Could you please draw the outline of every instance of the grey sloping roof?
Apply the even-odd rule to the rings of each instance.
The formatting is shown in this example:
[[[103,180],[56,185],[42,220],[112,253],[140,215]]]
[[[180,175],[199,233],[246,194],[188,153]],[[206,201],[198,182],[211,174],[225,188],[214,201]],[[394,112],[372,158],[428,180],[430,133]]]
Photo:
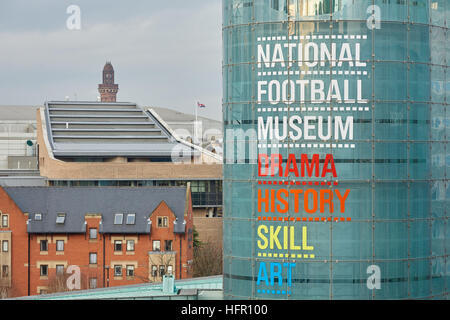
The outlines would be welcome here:
[[[135,103],[121,102],[110,102],[49,101],[45,103],[45,114],[47,126],[47,133],[53,153],[56,157],[97,157],[105,156],[166,157],[171,157],[174,149],[178,155],[181,151],[185,155],[199,155],[198,151],[177,141],[167,129],[156,119],[152,115],[147,113]]]
[[[195,115],[191,114],[184,113],[170,108],[159,107],[151,106],[151,108],[155,110],[167,123],[174,122],[191,122],[195,120]],[[207,123],[211,123],[211,125],[215,125],[219,128],[223,127],[222,126],[222,122],[217,120],[212,119],[198,115],[198,120],[200,120]]]
[[[185,233],[185,223],[184,219],[186,192],[186,187],[141,187],[137,188],[121,187],[7,187],[3,188],[25,214],[29,212],[28,233],[85,233],[85,215],[89,213],[102,214],[102,225],[99,231],[103,233],[116,233],[135,234],[150,233],[150,226],[147,221],[151,214],[163,200],[173,212],[179,222],[175,224],[174,233]],[[136,222],[133,226],[125,224],[127,213],[136,213]],[[123,225],[114,225],[114,213],[124,213]],[[57,213],[66,213],[66,219],[63,225],[56,224]],[[35,213],[42,213],[42,220],[37,222],[34,218]]]
[[[189,131],[191,136],[193,135],[193,124],[195,120],[195,115],[191,114],[184,113],[173,109],[160,107],[148,106],[152,109],[169,125],[171,129],[176,130],[183,129]],[[220,121],[198,115],[197,121],[201,121],[202,130],[205,134],[209,129],[214,129],[222,132],[223,128],[222,130],[223,123]],[[218,135],[222,137],[222,133]]]

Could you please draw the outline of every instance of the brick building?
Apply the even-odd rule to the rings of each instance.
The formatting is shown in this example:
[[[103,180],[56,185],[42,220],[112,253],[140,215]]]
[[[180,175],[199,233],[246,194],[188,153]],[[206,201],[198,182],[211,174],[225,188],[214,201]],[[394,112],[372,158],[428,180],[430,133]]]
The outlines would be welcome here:
[[[127,186],[131,187],[152,186],[185,186],[190,182],[196,229],[202,241],[214,241],[220,246],[222,242],[222,220],[221,216],[222,198],[222,157],[186,141],[173,132],[161,118],[151,109],[144,110],[134,103],[120,102],[98,102],[48,101],[43,108],[37,109],[37,135],[36,146],[40,176],[45,177],[49,186],[78,187]]]
[[[112,65],[111,62],[106,62],[103,71],[102,83],[98,85],[98,90],[100,94],[101,100],[101,102],[116,102],[116,98],[118,90],[118,84],[114,84],[114,70]]]
[[[81,289],[160,281],[165,273],[173,274],[176,279],[190,278],[192,274],[193,242],[193,219],[190,186],[186,187],[144,187],[140,188],[116,187],[73,188],[65,187],[12,187],[0,188],[0,214],[1,218],[0,231],[0,289],[7,290],[9,297],[31,295],[52,291],[57,283],[68,276],[69,266],[79,266]]]

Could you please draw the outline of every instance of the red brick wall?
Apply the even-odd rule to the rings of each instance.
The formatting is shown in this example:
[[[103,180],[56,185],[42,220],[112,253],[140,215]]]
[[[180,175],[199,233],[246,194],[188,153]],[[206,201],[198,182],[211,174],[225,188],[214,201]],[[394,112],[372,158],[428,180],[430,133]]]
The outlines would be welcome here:
[[[164,240],[173,240],[173,245],[172,251],[176,251],[174,265],[175,279],[192,277],[192,272],[189,261],[193,258],[192,237],[187,231],[192,228],[192,209],[190,194],[187,198],[179,201],[188,201],[185,217],[186,223],[186,234],[173,234],[175,216],[165,202],[161,202],[150,216],[152,223],[151,234],[130,235],[118,234],[102,234],[98,233],[97,240],[89,240],[89,228],[99,228],[100,216],[86,215],[86,234],[66,234],[30,235],[30,254],[31,258],[30,279],[30,295],[38,294],[38,287],[48,287],[56,276],[55,262],[66,262],[66,266],[75,265],[81,267],[82,289],[88,288],[90,278],[97,277],[97,287],[103,287],[103,263],[109,267],[109,285],[104,278],[106,286],[125,285],[148,282],[150,270],[149,263],[149,253],[153,247],[153,240],[160,240],[161,246],[161,251],[164,251]],[[12,284],[9,296],[23,296],[28,294],[28,270],[27,266],[28,252],[28,235],[26,231],[26,216],[0,186],[0,211],[10,214],[9,230],[12,230],[12,264],[11,268]],[[136,265],[134,278],[127,278],[125,267],[122,271],[122,279],[114,279],[114,272],[111,263],[115,261]],[[122,255],[115,254],[114,243],[110,240],[115,239],[136,239],[134,254],[127,253],[125,240],[122,245]],[[57,254],[56,247],[56,238],[66,237],[63,254]],[[48,278],[41,279],[38,262],[49,265]],[[48,250],[46,254],[41,254],[39,238],[48,238]],[[168,228],[158,228],[158,219],[161,215],[168,217]],[[89,255],[92,251],[97,253],[97,265],[89,265]],[[181,271],[180,268],[180,244],[181,246]],[[105,251],[105,263],[103,253]]]
[[[12,282],[11,283],[11,288],[9,292],[9,296],[23,296],[27,295],[27,258],[28,238],[26,230],[26,224],[27,218],[4,190],[0,186],[0,211],[9,215],[9,228],[2,228],[0,223],[0,231],[12,231],[10,248],[11,252],[11,264],[10,273]]]

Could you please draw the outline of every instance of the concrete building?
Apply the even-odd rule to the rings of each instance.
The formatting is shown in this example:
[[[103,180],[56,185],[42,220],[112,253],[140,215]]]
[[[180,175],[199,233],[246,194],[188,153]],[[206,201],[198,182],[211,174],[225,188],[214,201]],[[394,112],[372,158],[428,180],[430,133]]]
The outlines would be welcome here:
[[[18,106],[13,105],[9,106],[0,106],[0,171],[7,170],[37,170],[37,163],[35,155],[36,131],[36,122],[35,113],[36,107],[32,106]]]
[[[70,102],[55,101],[46,103],[45,107],[37,111],[37,139],[39,159],[39,168],[41,175],[47,178],[49,186],[167,186],[184,185],[188,182],[192,182],[193,201],[196,215],[201,216],[214,213],[221,205],[221,157],[179,138],[156,113],[151,110],[144,111],[134,103]]]
[[[33,106],[4,105],[0,107],[0,186],[45,186],[46,182],[44,178],[40,176],[37,164],[36,147],[37,130],[36,127],[36,111],[37,107]]]
[[[74,267],[79,269],[79,277],[80,289],[88,289],[149,282],[160,282],[164,274],[171,274],[177,279],[192,278],[193,240],[193,219],[191,194],[189,187],[166,187],[118,188],[98,187],[93,188],[43,187],[12,187],[0,188],[0,287],[2,294],[11,297],[40,294],[60,290],[59,286],[66,288],[67,273],[71,273]]]

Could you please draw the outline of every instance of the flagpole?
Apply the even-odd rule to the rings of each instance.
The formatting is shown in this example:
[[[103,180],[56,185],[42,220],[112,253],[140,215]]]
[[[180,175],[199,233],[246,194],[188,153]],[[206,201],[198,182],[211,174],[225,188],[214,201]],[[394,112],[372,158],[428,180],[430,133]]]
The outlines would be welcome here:
[[[196,141],[197,139],[197,119],[198,115],[197,114],[198,102],[194,105],[195,107],[195,115],[194,130],[194,135],[193,135]]]
[[[195,111],[195,120],[197,124],[197,119],[198,121],[197,116],[198,118],[197,114],[198,110],[196,110],[200,107],[197,105],[196,104]]]

